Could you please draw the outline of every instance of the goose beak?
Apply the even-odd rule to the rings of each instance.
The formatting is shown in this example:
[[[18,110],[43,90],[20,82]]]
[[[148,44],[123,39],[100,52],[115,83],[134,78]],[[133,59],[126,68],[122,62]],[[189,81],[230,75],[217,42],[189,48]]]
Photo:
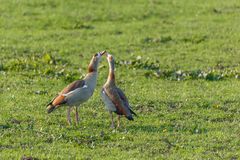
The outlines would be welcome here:
[[[101,56],[105,54],[107,52],[105,50],[101,52],[100,53]]]

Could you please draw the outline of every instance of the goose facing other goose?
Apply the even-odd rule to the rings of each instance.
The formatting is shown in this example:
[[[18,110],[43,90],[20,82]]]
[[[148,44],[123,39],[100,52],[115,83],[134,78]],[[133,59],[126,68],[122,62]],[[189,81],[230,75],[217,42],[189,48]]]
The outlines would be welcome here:
[[[47,112],[50,113],[61,106],[65,105],[68,106],[67,116],[67,120],[70,125],[71,123],[71,116],[70,118],[71,107],[75,107],[76,111],[75,113],[76,123],[78,124],[79,122],[78,109],[77,107],[81,104],[88,100],[93,94],[94,90],[96,86],[97,78],[98,73],[97,72],[98,65],[101,59],[101,56],[107,51],[102,51],[102,52],[95,54],[92,58],[88,67],[88,73],[85,77],[85,78],[81,80],[77,80],[71,83],[66,87],[54,98],[47,105]]]
[[[111,119],[111,127],[114,128],[114,124],[112,112],[115,112],[118,116],[118,126],[116,127],[120,127],[120,119],[121,115],[123,115],[129,120],[134,120],[132,115],[133,113],[136,117],[136,113],[133,112],[127,98],[122,90],[116,86],[115,82],[114,65],[114,60],[113,56],[107,53],[106,53],[109,66],[109,71],[108,78],[102,89],[101,94],[102,99],[105,104],[107,110],[109,111]]]

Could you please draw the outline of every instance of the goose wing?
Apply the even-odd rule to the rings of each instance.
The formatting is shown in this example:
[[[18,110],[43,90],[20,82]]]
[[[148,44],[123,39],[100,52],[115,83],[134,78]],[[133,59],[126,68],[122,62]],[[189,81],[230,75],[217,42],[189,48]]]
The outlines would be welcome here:
[[[118,94],[126,107],[130,110],[130,112],[136,116],[138,115],[136,113],[132,111],[131,106],[130,106],[127,98],[123,91],[119,88],[116,88],[118,93]]]
[[[66,102],[65,97],[75,92],[75,91],[80,89],[81,88],[85,87],[86,85],[84,80],[77,80],[73,82],[66,87],[54,98],[52,100],[48,105],[51,105],[56,106],[61,105],[67,103],[67,100]]]
[[[125,115],[129,120],[133,120],[133,118],[131,114],[130,108],[127,106],[126,106],[124,102],[120,96],[116,87],[105,87],[104,89],[103,87],[104,94],[109,98],[116,108],[116,113],[120,115]]]

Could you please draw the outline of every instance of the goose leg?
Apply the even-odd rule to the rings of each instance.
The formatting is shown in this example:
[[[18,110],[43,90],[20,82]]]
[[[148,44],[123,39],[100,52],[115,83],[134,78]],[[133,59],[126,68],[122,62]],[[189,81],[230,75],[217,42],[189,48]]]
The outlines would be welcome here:
[[[79,123],[79,117],[78,112],[78,108],[76,107],[75,109],[76,113],[75,111],[76,124],[77,126]]]
[[[71,110],[71,107],[69,107],[67,111],[67,121],[70,126],[71,124],[71,118],[70,114]]]
[[[118,124],[117,126],[119,129],[120,125],[120,120],[121,116],[119,114],[118,116]]]
[[[111,119],[111,128],[112,128],[116,127],[114,125],[113,115],[111,111],[109,111]]]

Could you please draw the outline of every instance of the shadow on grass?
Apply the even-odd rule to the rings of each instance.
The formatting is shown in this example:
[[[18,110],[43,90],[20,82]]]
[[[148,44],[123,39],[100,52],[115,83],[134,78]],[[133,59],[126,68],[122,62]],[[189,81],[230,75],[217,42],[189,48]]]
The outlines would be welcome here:
[[[0,129],[6,129],[10,128],[10,125],[6,124],[0,124]]]
[[[133,125],[128,127],[129,130],[136,132],[156,133],[164,133],[177,132],[181,132],[195,134],[206,134],[208,132],[207,128],[205,128],[196,124],[193,124],[189,126],[185,126],[169,124],[163,124],[159,126],[159,127],[151,125]]]
[[[128,127],[128,129],[133,131],[140,132],[156,133],[157,132],[170,131],[170,130],[169,126],[165,125],[162,125],[158,127],[151,125],[132,125]]]

